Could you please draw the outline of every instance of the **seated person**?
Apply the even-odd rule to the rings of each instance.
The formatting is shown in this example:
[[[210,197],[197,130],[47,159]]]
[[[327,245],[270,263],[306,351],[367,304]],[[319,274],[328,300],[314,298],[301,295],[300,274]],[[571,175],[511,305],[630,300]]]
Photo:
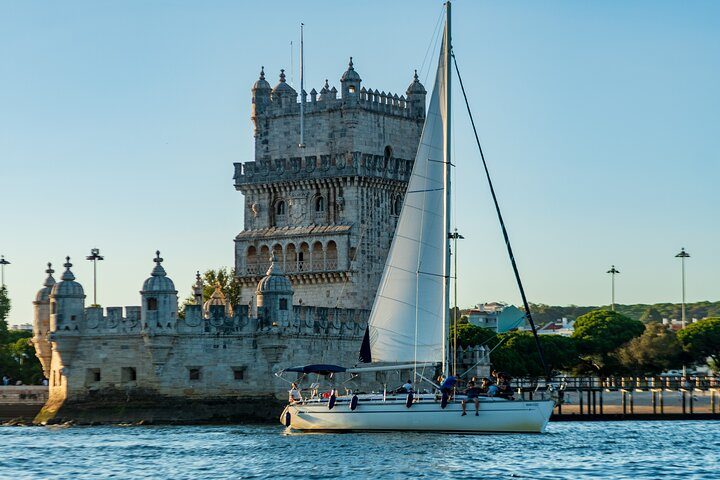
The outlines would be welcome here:
[[[472,381],[468,382],[467,388],[465,391],[467,398],[461,402],[462,408],[462,416],[466,416],[466,403],[470,401],[474,401],[475,405],[475,416],[479,416],[479,400],[480,388],[476,386],[475,382],[471,380]]]
[[[412,381],[408,379],[405,384],[404,384],[396,390],[396,393],[410,393],[414,391]]]
[[[498,391],[497,396],[508,399],[512,400],[514,395],[513,390],[508,381],[503,381],[498,387]]]
[[[488,394],[489,389],[491,385],[491,382],[489,378],[485,377],[484,379],[483,377],[481,384],[478,388],[479,388],[481,394]]]
[[[295,383],[291,383],[291,388],[289,391],[289,403],[292,404],[300,402],[302,402],[302,396],[300,392],[300,390]]]

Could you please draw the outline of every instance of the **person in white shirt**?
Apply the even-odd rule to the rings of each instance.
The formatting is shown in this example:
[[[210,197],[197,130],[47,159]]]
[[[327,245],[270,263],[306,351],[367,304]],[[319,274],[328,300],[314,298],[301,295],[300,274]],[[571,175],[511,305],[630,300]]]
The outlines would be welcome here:
[[[291,388],[289,391],[289,403],[292,404],[303,401],[302,400],[302,396],[300,392],[300,390],[295,383],[291,383]]]

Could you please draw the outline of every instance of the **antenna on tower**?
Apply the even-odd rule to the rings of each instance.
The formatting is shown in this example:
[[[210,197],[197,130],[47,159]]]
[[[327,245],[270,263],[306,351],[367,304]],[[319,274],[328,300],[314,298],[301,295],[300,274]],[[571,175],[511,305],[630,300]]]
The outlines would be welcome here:
[[[301,23],[301,27],[300,31],[301,35],[300,44],[300,115],[300,139],[299,148],[305,148],[304,135],[304,111],[305,103],[304,80],[304,23]]]

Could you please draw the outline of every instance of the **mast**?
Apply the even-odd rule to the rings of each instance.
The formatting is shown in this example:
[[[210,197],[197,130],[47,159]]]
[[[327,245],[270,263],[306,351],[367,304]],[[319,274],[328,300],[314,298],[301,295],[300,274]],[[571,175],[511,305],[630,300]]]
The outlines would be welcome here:
[[[305,148],[304,135],[304,109],[305,103],[304,80],[304,39],[303,37],[304,23],[301,23],[301,31],[300,54],[300,99],[300,139],[299,148]]]
[[[451,76],[450,61],[452,48],[451,43],[451,2],[447,0],[446,5],[446,15],[444,51],[444,80],[445,84],[444,95],[445,110],[444,127],[445,150],[444,154],[445,174],[445,206],[444,210],[445,224],[445,266],[444,270],[445,282],[445,294],[443,314],[443,373],[446,378],[449,374],[451,362],[449,356],[449,321],[451,269],[450,249],[451,209]]]

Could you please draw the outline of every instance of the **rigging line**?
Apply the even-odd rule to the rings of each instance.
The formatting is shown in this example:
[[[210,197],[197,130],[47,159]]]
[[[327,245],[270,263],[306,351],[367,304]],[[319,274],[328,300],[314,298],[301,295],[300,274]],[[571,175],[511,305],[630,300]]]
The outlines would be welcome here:
[[[521,295],[525,310],[526,316],[530,324],[545,376],[548,382],[551,376],[546,363],[544,354],[534,321],[533,321],[530,309],[510,242],[508,233],[504,222],[488,168],[481,145],[462,79],[459,70],[456,58],[453,52],[451,54],[465,103],[481,158],[488,183],[507,249],[518,287]]]
[[[428,46],[419,71],[421,76],[422,76],[425,65],[428,58],[428,55],[430,51],[431,46],[433,46],[436,41],[437,36],[438,28],[444,15],[444,11],[446,10],[442,7],[439,14],[429,42],[428,41]]]
[[[435,58],[436,46],[437,48],[439,38],[442,37],[444,38],[444,33],[439,33],[443,30],[439,29],[437,33],[436,32],[435,40],[430,58]],[[427,84],[428,77],[430,72],[433,69],[429,68],[428,68],[425,74],[423,81],[424,84]]]

